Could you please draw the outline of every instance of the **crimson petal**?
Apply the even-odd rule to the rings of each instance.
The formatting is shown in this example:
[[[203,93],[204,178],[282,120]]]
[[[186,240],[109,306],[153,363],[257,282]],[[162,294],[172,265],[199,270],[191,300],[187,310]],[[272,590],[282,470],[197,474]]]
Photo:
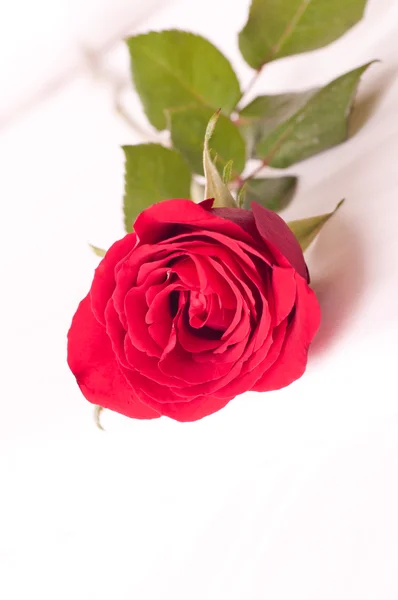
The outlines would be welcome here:
[[[308,273],[302,250],[295,236],[281,217],[274,212],[265,208],[256,202],[252,202],[251,206],[257,228],[264,241],[270,248],[274,255],[277,262],[280,266],[292,266],[304,279],[309,280]]]
[[[142,399],[155,409],[161,411],[162,415],[167,416],[181,422],[190,422],[195,421],[214,413],[225,407],[232,398],[226,399],[222,399],[211,396],[202,396],[194,399],[188,402],[164,403],[158,403],[144,394]]]
[[[315,335],[320,323],[320,308],[315,294],[308,286],[305,280],[295,273],[297,292],[294,317],[288,327],[285,338],[285,342],[278,358],[272,366],[257,383],[254,389],[258,391],[270,391],[285,387],[302,376],[306,368],[309,345]]]
[[[252,236],[242,229],[239,225],[218,216],[211,210],[207,210],[207,205],[196,204],[190,200],[180,199],[175,199],[162,202],[149,207],[138,216],[134,224],[134,229],[141,243],[147,243],[154,244],[162,240],[172,241],[171,235],[177,228],[177,233],[185,226],[194,227],[198,229],[202,229],[206,231],[218,231],[223,234],[239,240],[244,240],[252,244],[253,242]]]
[[[135,247],[137,240],[135,233],[129,233],[123,238],[114,243],[109,249],[95,271],[94,277],[91,288],[92,309],[97,319],[104,325],[105,323],[104,315],[107,303],[115,288],[115,268],[118,262],[127,256],[131,250]]]
[[[274,266],[272,270],[272,284],[274,304],[274,311],[275,325],[279,325],[283,319],[287,317],[293,308],[296,295],[296,286],[295,273],[293,269]]]
[[[87,295],[81,302],[74,316],[68,335],[68,364],[75,377],[80,388],[86,399],[92,403],[115,411],[132,418],[145,419],[156,418],[160,416],[159,412],[134,398],[131,388],[119,368],[109,339],[104,328],[96,319],[91,308],[90,295]]]
[[[127,331],[130,339],[136,348],[152,357],[160,357],[162,352],[161,349],[150,334],[145,320],[148,312],[148,306],[145,298],[145,294],[143,290],[139,288],[132,288],[125,297],[124,303],[127,322]]]

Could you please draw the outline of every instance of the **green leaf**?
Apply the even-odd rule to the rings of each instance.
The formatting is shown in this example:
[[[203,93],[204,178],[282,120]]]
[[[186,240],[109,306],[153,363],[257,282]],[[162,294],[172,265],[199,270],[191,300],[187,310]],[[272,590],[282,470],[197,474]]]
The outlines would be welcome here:
[[[171,31],[154,32],[129,38],[127,42],[130,53],[132,73],[135,86],[143,104],[146,115],[153,126],[160,130],[166,127],[165,109],[173,109],[189,105],[209,106],[213,111],[219,108],[227,115],[231,113],[241,96],[239,82],[229,62],[219,50],[203,37],[182,31],[170,30]]]
[[[255,150],[256,156],[263,159],[272,167],[284,168],[338,144],[347,139],[350,112],[357,87],[361,76],[371,62],[341,76],[322,88],[299,94],[289,94],[284,104],[282,97],[261,97],[256,99],[242,111],[240,122],[245,129],[249,142],[256,144]],[[280,110],[274,117],[271,111],[274,105],[280,105]]]
[[[242,208],[245,207],[247,190],[248,186],[248,183],[244,183],[242,187],[238,190],[237,197],[237,203],[238,207]]]
[[[106,253],[106,250],[103,249],[90,244],[89,245],[90,247],[96,256],[100,257],[104,257]]]
[[[223,182],[219,174],[217,169],[211,159],[209,147],[209,141],[214,131],[220,112],[219,111],[213,115],[208,124],[205,135],[203,155],[203,166],[206,180],[205,187],[205,198],[214,198],[214,207],[231,207],[236,208],[237,205],[228,188]]]
[[[224,167],[223,172],[222,178],[224,183],[227,184],[231,181],[232,177],[232,172],[234,160],[232,159],[228,161]]]
[[[241,110],[238,122],[244,136],[247,142],[247,148],[249,156],[253,157],[256,153],[256,145],[270,134],[281,124],[286,121],[302,108],[318,89],[312,89],[304,92],[296,93],[290,93],[257,97],[251,103]]]
[[[287,223],[289,227],[299,242],[302,249],[304,252],[306,250],[325,224],[330,218],[339,208],[343,204],[344,200],[342,200],[337,205],[334,211],[330,213],[304,219],[294,221]]]
[[[149,206],[165,199],[190,197],[191,173],[182,156],[176,151],[157,144],[142,144],[133,146],[124,146],[125,160],[125,184],[124,207],[125,227],[128,232],[132,230],[133,223],[137,215]]]
[[[255,69],[259,69],[266,63],[282,57],[310,51],[324,46],[339,38],[362,18],[367,0],[252,0],[248,20],[239,35],[239,48],[246,62]]]
[[[194,172],[203,175],[203,143],[207,125],[214,111],[206,107],[193,107],[168,112],[173,146],[180,151]],[[245,168],[246,154],[245,143],[239,128],[231,122],[230,118],[220,114],[215,132],[212,138],[212,149],[217,155],[217,162],[220,172],[230,159],[234,160],[234,172],[238,174]]]
[[[288,176],[284,177],[279,177],[249,180],[246,185],[246,192],[244,201],[242,207],[249,210],[253,201],[254,201],[271,210],[275,211],[279,211],[285,208],[289,203],[293,196],[294,191],[297,184],[298,178],[294,176]]]

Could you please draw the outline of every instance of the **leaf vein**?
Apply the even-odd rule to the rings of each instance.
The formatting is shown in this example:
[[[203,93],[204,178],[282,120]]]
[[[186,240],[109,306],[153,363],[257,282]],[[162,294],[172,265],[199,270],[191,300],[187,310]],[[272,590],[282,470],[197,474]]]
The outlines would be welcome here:
[[[273,59],[282,48],[286,42],[293,34],[296,26],[297,26],[309,5],[311,4],[312,0],[302,0],[301,4],[300,4],[292,18],[286,26],[279,39],[277,43],[271,48],[271,52],[266,57],[263,62],[263,65]]]
[[[164,71],[174,78],[180,86],[193,96],[193,98],[201,104],[206,106],[210,106],[209,105],[200,94],[187,85],[185,81],[178,76],[167,64],[162,61],[158,59],[158,57],[149,52],[146,48],[141,48],[141,52],[142,52],[156,64],[164,69]]]

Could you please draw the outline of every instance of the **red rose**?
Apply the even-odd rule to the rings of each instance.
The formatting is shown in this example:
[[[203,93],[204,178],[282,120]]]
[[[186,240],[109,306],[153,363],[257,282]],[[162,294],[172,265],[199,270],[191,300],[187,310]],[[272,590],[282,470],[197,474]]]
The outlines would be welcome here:
[[[134,225],[134,231],[112,245],[96,270],[90,292],[77,308],[68,336],[68,362],[84,395],[90,402],[135,418],[153,418],[165,415],[180,421],[196,420],[219,410],[237,395],[249,390],[260,392],[282,388],[300,377],[305,371],[308,348],[319,326],[320,312],[316,297],[308,285],[308,273],[300,246],[288,227],[278,215],[253,202],[252,211],[235,208],[212,209],[212,199],[196,204],[188,200],[169,200],[152,206],[139,215]]]

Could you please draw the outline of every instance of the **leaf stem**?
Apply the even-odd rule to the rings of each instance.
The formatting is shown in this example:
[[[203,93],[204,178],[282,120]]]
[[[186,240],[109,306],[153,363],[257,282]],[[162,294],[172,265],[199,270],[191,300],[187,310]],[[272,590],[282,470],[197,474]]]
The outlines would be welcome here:
[[[267,155],[261,162],[250,174],[243,179],[243,185],[249,181],[253,178],[265,167],[269,165],[272,160],[282,144],[286,138],[290,134],[290,130],[288,127],[286,130],[280,137],[276,142]]]
[[[291,20],[287,24],[278,41],[271,49],[270,53],[265,57],[261,65],[256,70],[252,78],[249,82],[240,99],[239,103],[241,103],[243,98],[247,96],[249,92],[250,92],[260,76],[265,65],[274,58],[276,54],[280,51],[286,41],[291,35],[295,27],[300,20],[311,1],[312,0],[302,0]]]
[[[102,406],[100,406],[96,405],[94,409],[94,420],[96,425],[100,430],[105,431],[105,430],[101,423],[100,416],[103,411],[104,410]]]
[[[257,69],[252,77],[249,82],[246,88],[243,92],[239,101],[239,104],[241,104],[243,99],[247,96],[254,86],[262,72],[263,69],[265,65],[265,63],[262,65]]]
[[[246,183],[255,177],[263,168],[267,166],[269,161],[268,158],[263,159],[260,164],[255,167],[251,173],[242,179],[241,183],[244,184]]]

